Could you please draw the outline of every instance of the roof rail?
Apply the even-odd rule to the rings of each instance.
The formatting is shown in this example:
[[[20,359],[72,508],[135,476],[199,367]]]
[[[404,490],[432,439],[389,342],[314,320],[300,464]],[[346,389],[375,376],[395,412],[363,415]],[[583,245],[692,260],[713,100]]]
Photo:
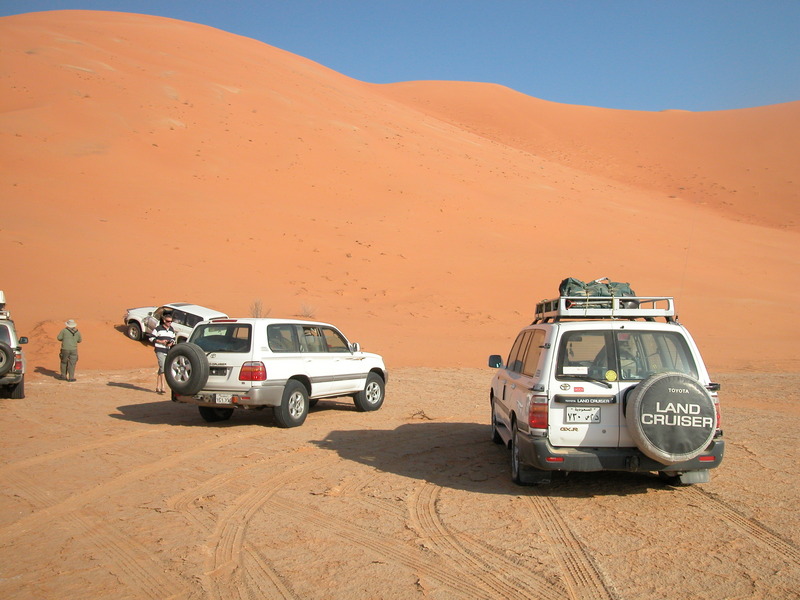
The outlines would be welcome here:
[[[565,319],[640,319],[653,320],[658,317],[663,318],[668,322],[675,322],[674,297],[653,297],[631,296],[612,297],[594,296],[562,296],[537,302],[535,318],[532,324]]]

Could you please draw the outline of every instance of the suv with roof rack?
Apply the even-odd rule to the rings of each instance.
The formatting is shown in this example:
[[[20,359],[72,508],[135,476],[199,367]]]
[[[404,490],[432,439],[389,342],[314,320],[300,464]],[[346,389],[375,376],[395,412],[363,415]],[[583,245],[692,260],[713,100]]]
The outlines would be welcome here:
[[[303,424],[310,408],[322,398],[352,395],[357,411],[376,411],[383,405],[387,371],[380,355],[362,351],[359,344],[350,342],[334,325],[313,321],[264,318],[220,318],[202,322],[196,326],[187,342],[172,347],[166,357],[165,374],[174,401],[198,405],[202,418],[209,422],[228,420],[236,409],[262,409],[270,406],[280,427],[295,427]]]
[[[491,383],[490,395],[492,440],[511,449],[511,477],[517,484],[547,483],[553,471],[607,471],[655,472],[672,485],[709,482],[709,469],[719,466],[724,452],[718,398],[719,384],[711,381],[697,346],[686,328],[676,320],[673,297],[606,297],[562,296],[537,303],[536,318],[516,337],[505,364],[499,354],[489,357],[489,366],[499,368]]]
[[[0,389],[5,397],[13,399],[24,399],[24,383],[26,363],[21,345],[28,343],[28,338],[18,336],[14,323],[5,307],[5,297],[4,292],[0,290]]]

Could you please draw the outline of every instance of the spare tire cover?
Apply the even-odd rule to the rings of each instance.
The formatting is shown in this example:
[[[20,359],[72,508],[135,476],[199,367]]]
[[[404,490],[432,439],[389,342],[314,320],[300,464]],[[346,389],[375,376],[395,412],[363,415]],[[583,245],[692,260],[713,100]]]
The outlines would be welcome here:
[[[717,425],[716,410],[712,397],[699,381],[684,374],[672,372],[654,374],[644,380],[629,393],[625,418],[630,434],[639,449],[647,456],[665,465],[669,465],[693,459],[705,449],[713,438]]]
[[[10,346],[4,342],[0,342],[0,376],[4,375],[12,369],[14,362],[14,353]]]
[[[169,350],[165,362],[165,377],[168,385],[176,393],[182,395],[193,395],[203,389],[209,377],[209,364],[205,353],[198,345],[191,343],[182,343],[174,346]]]

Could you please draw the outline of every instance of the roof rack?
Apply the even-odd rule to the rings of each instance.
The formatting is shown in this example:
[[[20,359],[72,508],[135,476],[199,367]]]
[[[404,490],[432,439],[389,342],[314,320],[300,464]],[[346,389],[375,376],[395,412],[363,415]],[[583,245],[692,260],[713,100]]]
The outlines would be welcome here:
[[[674,297],[652,297],[630,296],[611,297],[595,296],[562,296],[555,298],[541,301],[537,303],[534,324],[552,321],[558,321],[565,318],[574,319],[638,319],[653,320],[658,317],[663,318],[668,322],[675,322]]]

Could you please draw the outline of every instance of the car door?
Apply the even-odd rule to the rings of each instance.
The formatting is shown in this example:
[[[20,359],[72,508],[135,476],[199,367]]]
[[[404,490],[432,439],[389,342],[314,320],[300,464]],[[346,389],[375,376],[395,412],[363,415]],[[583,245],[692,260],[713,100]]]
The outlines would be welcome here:
[[[517,336],[509,354],[505,367],[498,371],[497,386],[494,391],[495,401],[495,418],[510,431],[512,413],[519,408],[519,404],[527,389],[531,386],[530,377],[523,373],[524,360],[534,333],[530,330],[524,330]]]
[[[335,327],[324,325],[301,325],[301,344],[305,343],[310,360],[309,373],[312,377],[312,388],[316,381],[318,385],[316,393],[329,395],[350,393],[358,391],[364,387],[366,376],[363,365],[363,353],[352,353],[348,340]]]
[[[159,324],[161,320],[163,314],[165,310],[169,312],[171,308],[162,306],[147,315],[143,320],[143,328],[146,334],[150,334]]]
[[[549,438],[552,445],[558,447],[618,447],[620,438],[620,429],[625,427],[620,398],[616,354],[613,341],[613,332],[605,328],[592,330],[573,329],[562,332],[558,344],[548,419],[549,425]]]

